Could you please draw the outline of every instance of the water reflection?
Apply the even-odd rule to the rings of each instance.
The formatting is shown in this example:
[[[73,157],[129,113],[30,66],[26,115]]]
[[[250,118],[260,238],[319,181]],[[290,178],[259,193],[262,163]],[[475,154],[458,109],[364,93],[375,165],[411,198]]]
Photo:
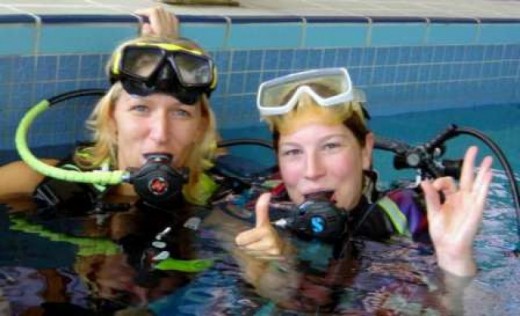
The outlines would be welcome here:
[[[46,215],[44,220],[37,214],[31,201],[17,199],[9,202],[9,207],[0,205],[0,310],[6,310],[4,302],[8,301],[13,315],[142,315],[317,315],[450,315],[456,313],[506,315],[514,313],[520,305],[518,295],[520,276],[520,263],[513,252],[515,239],[508,232],[514,212],[495,196],[491,200],[482,231],[477,241],[477,260],[483,269],[464,292],[453,295],[447,291],[444,282],[440,280],[432,248],[425,244],[412,243],[407,239],[396,239],[383,243],[358,239],[329,244],[293,239],[296,248],[300,249],[296,257],[268,264],[249,261],[234,248],[234,236],[249,224],[223,213],[192,208],[178,213],[144,211],[136,208],[106,214],[66,217]],[[167,250],[171,261],[167,261],[169,269],[154,269],[154,257]],[[245,262],[261,276],[254,286],[245,281],[249,278],[243,275]],[[205,219],[196,231],[182,225],[193,216]],[[210,259],[206,261],[192,261],[198,259]]]

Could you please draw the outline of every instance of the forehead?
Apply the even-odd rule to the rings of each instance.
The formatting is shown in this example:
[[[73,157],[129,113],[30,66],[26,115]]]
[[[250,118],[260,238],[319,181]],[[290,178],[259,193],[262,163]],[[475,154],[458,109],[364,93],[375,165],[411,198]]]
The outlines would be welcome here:
[[[280,133],[280,144],[293,142],[304,144],[322,140],[330,137],[339,136],[345,136],[348,138],[353,138],[353,134],[347,127],[342,124],[331,124],[315,122],[309,122],[305,123],[302,123],[298,128],[291,131],[292,132]]]
[[[133,105],[140,102],[147,105],[157,105],[174,106],[172,105],[182,106],[187,109],[198,110],[201,108],[201,100],[192,105],[188,105],[184,104],[172,95],[164,93],[158,92],[145,96],[141,96],[133,94],[130,94],[123,89],[122,88],[121,94],[117,100],[115,104],[129,104]]]
[[[286,134],[290,134],[296,132],[300,129],[308,125],[314,124],[318,125],[335,126],[343,126],[342,122],[342,118],[337,115],[339,114],[329,109],[321,107],[309,107],[303,109],[300,111],[294,111],[290,114],[285,116],[280,122],[277,127],[281,135]]]

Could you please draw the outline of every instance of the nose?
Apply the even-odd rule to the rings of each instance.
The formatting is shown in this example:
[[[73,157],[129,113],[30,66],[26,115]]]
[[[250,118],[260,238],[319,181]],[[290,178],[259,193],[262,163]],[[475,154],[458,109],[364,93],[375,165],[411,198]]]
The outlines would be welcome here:
[[[150,127],[150,138],[159,144],[163,144],[163,143],[167,142],[168,138],[169,125],[170,123],[167,117],[164,113],[157,113],[150,122],[151,126]]]
[[[313,153],[309,155],[308,155],[306,159],[305,177],[308,179],[314,180],[319,178],[325,174],[325,167],[321,158],[317,153]]]

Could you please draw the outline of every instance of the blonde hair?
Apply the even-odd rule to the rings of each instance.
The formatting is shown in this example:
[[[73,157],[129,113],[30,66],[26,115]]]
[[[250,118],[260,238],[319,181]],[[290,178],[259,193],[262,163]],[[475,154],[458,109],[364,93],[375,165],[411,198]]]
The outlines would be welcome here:
[[[117,160],[118,151],[117,146],[116,131],[111,121],[116,102],[124,89],[119,81],[114,83],[106,94],[100,99],[87,121],[86,125],[92,135],[93,145],[77,151],[74,157],[75,162],[82,168],[89,170],[96,169],[106,162],[114,169],[118,169]],[[212,111],[208,98],[203,93],[199,103],[201,107],[201,131],[199,138],[195,140],[186,160],[186,166],[190,171],[189,180],[183,191],[187,200],[199,204],[203,203],[197,195],[200,193],[201,181],[201,173],[210,168],[217,152],[217,143],[219,139],[214,112]],[[194,43],[185,39],[178,39],[174,40],[156,37],[141,37],[121,44],[114,52],[106,67],[108,73],[113,65],[116,54],[126,46],[137,42],[154,43],[172,43],[190,49],[195,49],[205,52]]]

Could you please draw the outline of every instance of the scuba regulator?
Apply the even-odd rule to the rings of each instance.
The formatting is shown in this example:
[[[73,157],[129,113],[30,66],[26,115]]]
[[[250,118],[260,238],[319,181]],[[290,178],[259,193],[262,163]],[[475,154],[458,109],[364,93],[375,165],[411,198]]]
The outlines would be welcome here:
[[[168,208],[168,204],[182,199],[182,187],[188,181],[189,171],[186,167],[177,169],[172,166],[172,156],[168,154],[145,154],[147,161],[143,166],[137,169],[130,169],[130,175],[129,182],[134,185],[135,192],[142,198],[144,203],[153,207]]]
[[[332,192],[318,192],[305,196],[305,201],[297,206],[292,210],[294,214],[292,217],[280,219],[274,223],[277,226],[291,229],[294,232],[304,238],[316,238],[325,241],[334,241],[340,239],[348,233],[347,216],[347,212],[343,209],[337,207],[331,199]]]
[[[145,205],[160,208],[170,208],[182,198],[182,187],[187,182],[189,171],[185,168],[173,168],[172,163],[173,157],[168,154],[156,153],[146,155],[147,162],[142,167],[126,170],[104,171],[98,170],[88,171],[68,170],[48,165],[34,156],[28,147],[27,142],[28,129],[37,116],[55,104],[73,98],[87,96],[99,96],[104,95],[105,91],[100,89],[88,89],[68,92],[40,102],[31,108],[22,119],[16,131],[15,141],[17,150],[22,159],[33,169],[50,178],[65,181],[71,183],[99,185],[116,185],[125,182],[132,184]],[[51,206],[57,206],[61,201],[59,194],[46,189],[44,200]]]

